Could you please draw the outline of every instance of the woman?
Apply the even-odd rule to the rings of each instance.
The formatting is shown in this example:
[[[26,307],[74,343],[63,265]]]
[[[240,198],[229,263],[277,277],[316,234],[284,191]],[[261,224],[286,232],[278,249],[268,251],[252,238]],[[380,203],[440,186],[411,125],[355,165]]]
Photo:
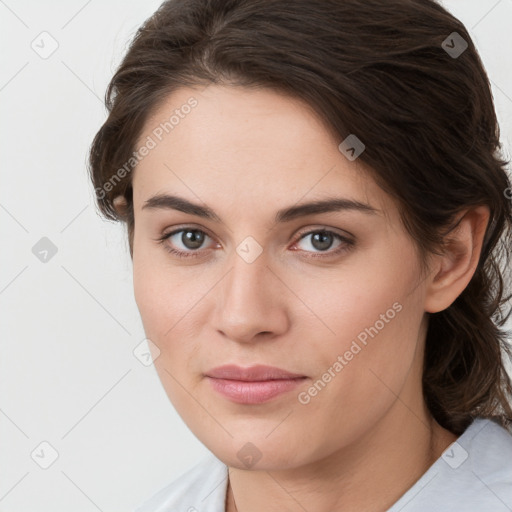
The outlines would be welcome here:
[[[161,382],[179,414],[212,455],[147,501],[139,511],[395,511],[512,510],[512,436],[510,432],[512,384],[505,365],[511,357],[505,328],[512,233],[510,190],[489,83],[478,54],[464,26],[433,0],[177,0],[165,2],[139,30],[107,90],[108,118],[95,137],[90,153],[90,168],[100,210],[107,218],[125,221],[133,264],[135,297]]]

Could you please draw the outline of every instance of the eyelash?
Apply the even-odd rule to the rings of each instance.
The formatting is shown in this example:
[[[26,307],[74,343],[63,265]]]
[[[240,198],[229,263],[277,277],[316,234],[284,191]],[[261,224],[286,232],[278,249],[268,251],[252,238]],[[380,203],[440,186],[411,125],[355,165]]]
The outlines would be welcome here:
[[[354,247],[355,243],[354,241],[335,232],[324,229],[318,229],[305,232],[300,234],[294,243],[297,243],[307,236],[319,233],[332,235],[342,243],[339,247],[334,250],[327,252],[313,253],[313,255],[307,258],[328,258],[349,251]],[[209,235],[204,231],[196,228],[188,227],[182,227],[182,228],[175,230],[156,239],[158,243],[163,245],[166,251],[181,258],[193,258],[201,256],[201,251],[197,250],[188,252],[179,250],[171,247],[165,244],[166,240],[177,233],[191,231],[202,233],[209,237]]]

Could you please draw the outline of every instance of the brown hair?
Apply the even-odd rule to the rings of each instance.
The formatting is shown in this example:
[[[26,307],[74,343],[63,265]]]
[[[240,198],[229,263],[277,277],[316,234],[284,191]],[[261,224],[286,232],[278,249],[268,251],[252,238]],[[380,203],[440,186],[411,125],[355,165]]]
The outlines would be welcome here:
[[[180,87],[216,83],[271,88],[301,99],[312,107],[340,141],[354,133],[367,147],[358,158],[368,167],[377,183],[396,200],[405,227],[416,242],[423,265],[429,253],[439,253],[458,213],[476,205],[487,205],[491,213],[478,266],[468,286],[446,310],[430,315],[426,342],[423,382],[424,399],[433,417],[445,428],[460,436],[475,416],[493,418],[505,427],[512,418],[512,383],[503,362],[512,356],[504,325],[508,317],[506,287],[512,281],[505,271],[510,270],[512,238],[512,206],[507,194],[512,189],[500,149],[499,132],[489,81],[473,42],[463,24],[433,0],[168,0],[139,28],[105,95],[109,116],[96,135],[90,150],[90,172],[100,212],[108,219],[126,221],[131,257],[133,253],[134,214],[130,171],[134,168],[133,150],[149,115],[170,93]],[[124,212],[114,207],[113,198],[121,194],[127,202]],[[450,54],[449,48],[459,49],[459,55]]]

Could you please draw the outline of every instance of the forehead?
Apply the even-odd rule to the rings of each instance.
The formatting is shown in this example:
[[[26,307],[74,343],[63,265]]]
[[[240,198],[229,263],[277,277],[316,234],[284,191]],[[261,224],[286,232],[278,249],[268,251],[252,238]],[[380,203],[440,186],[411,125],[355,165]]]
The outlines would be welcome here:
[[[153,194],[179,189],[192,198],[213,198],[212,202],[238,202],[245,207],[275,203],[287,204],[305,198],[314,199],[326,194],[338,194],[371,203],[377,208],[386,209],[392,206],[384,193],[375,183],[361,162],[347,160],[338,149],[339,142],[309,106],[300,100],[269,89],[251,89],[239,87],[213,85],[200,88],[182,88],[173,92],[158,106],[147,120],[137,144],[137,149],[145,144],[152,147],[137,165],[133,175],[135,209],[140,209],[142,200]]]

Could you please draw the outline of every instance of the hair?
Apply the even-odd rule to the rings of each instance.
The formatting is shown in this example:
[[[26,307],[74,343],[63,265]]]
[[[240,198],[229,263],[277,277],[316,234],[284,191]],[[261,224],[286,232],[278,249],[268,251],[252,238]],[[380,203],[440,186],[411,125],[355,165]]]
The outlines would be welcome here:
[[[512,356],[505,325],[509,315],[507,286],[511,281],[512,218],[511,183],[499,140],[499,130],[490,84],[477,50],[463,24],[433,0],[168,0],[137,31],[128,50],[104,94],[109,115],[92,142],[89,155],[89,170],[102,216],[126,223],[131,257],[133,253],[134,220],[132,178],[137,159],[132,158],[147,118],[176,89],[214,84],[272,89],[308,103],[340,142],[353,133],[366,145],[359,158],[378,185],[396,201],[402,222],[415,243],[424,269],[428,255],[441,254],[459,215],[472,207],[486,205],[490,214],[478,265],[467,287],[446,310],[429,314],[423,369],[423,396],[430,413],[440,425],[459,436],[476,417],[491,418],[507,428],[512,419],[512,381],[505,364]],[[447,47],[468,47],[459,55],[448,54]],[[116,207],[114,197],[125,196],[124,208]]]

